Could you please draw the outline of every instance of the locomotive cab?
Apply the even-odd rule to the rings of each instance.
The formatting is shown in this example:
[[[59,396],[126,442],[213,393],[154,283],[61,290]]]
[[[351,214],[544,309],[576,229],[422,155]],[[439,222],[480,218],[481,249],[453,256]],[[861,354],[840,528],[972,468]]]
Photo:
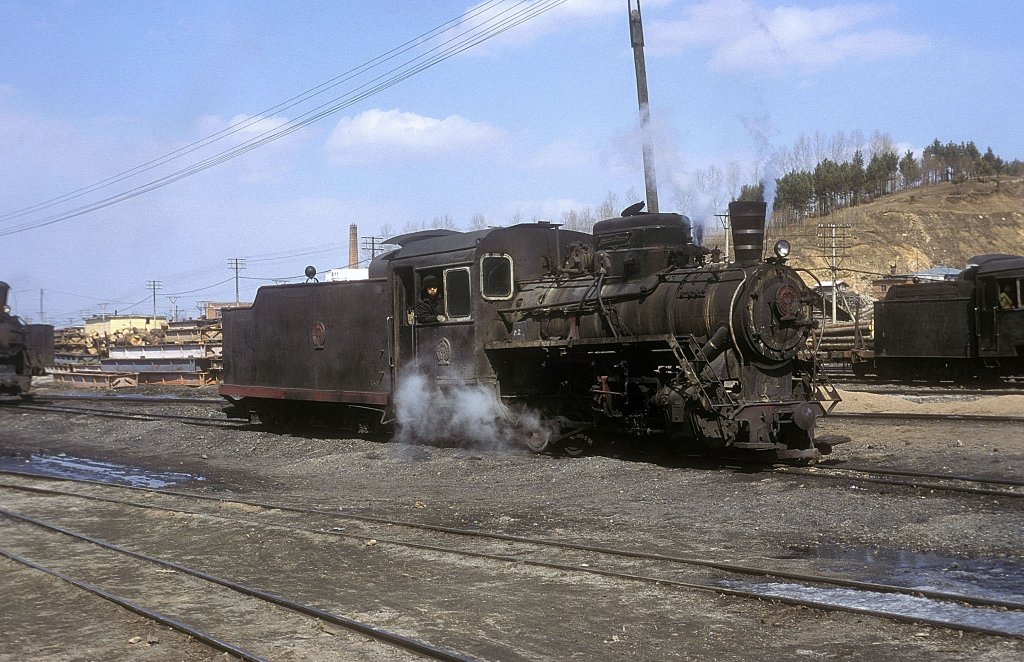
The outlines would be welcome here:
[[[1024,294],[1024,257],[1003,255],[972,257],[973,266],[967,270],[964,277],[973,277],[975,285],[974,309],[977,331],[977,356],[983,360],[987,358],[991,364],[1001,360],[1018,372],[1024,363],[1024,306],[1021,299]]]

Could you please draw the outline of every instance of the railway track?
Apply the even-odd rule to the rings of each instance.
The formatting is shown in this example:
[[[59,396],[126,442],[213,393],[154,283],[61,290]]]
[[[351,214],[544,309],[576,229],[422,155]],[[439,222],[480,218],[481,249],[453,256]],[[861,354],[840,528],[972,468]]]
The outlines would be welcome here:
[[[206,424],[226,425],[233,427],[247,425],[245,421],[223,418],[217,412],[216,417],[184,415],[155,411],[136,413],[124,411],[124,407],[106,408],[72,406],[54,403],[72,401],[101,402],[132,407],[144,405],[176,406],[192,404],[207,405],[219,409],[223,404],[223,400],[207,398],[192,398],[104,396],[56,398],[54,402],[42,399],[34,401],[13,404],[18,410],[86,415],[137,420],[181,420]],[[1013,423],[1024,423],[1024,415],[992,415],[892,412],[853,412],[833,411],[827,417],[839,419],[931,421],[955,421]]]
[[[43,401],[24,402],[15,404],[19,411],[46,413],[60,413],[139,421],[175,420],[206,425],[237,427],[248,425],[248,422],[222,417],[218,412],[215,417],[177,414],[157,411],[137,412],[126,411],[122,408],[102,408],[64,405]],[[186,404],[195,404],[196,400],[176,400],[164,398],[159,400],[136,399],[132,400],[101,400],[107,402],[125,403],[130,406],[155,404],[175,406]],[[204,400],[202,404],[217,404],[217,401]]]
[[[906,471],[894,469],[835,465],[824,463],[809,467],[779,467],[774,470],[778,474],[825,479],[840,480],[906,487],[937,492],[953,492],[1015,499],[1024,497],[1024,480],[989,477],[977,477],[929,472]]]
[[[889,412],[831,412],[827,417],[841,419],[884,420],[931,421],[959,421],[1005,423],[1024,423],[1024,416],[1010,415],[986,415],[964,414]]]
[[[969,388],[953,385],[942,386],[926,385],[911,385],[893,382],[880,384],[871,382],[852,381],[833,382],[835,387],[845,391],[877,394],[919,397],[994,397],[1010,395],[1024,395],[1024,385],[1013,388],[1003,386],[987,388]]]
[[[430,659],[457,662],[466,662],[472,658],[350,618],[173,561],[135,551],[37,518],[0,508],[0,517],[36,527],[36,533],[57,534],[73,540],[78,554],[106,557],[95,561],[109,567],[116,567],[120,575],[143,573],[153,574],[145,566],[156,566],[167,571],[171,584],[181,587],[166,589],[188,591],[191,602],[202,601],[203,610],[184,610],[187,615],[172,616],[145,603],[165,602],[153,587],[141,598],[129,598],[36,562],[1,547],[0,556],[60,579],[72,585],[199,640],[216,649],[245,660],[258,661],[267,660],[272,652],[286,646],[294,649],[292,632],[303,628],[302,618],[309,618],[341,627],[385,645],[397,647]],[[238,611],[240,602],[246,603],[242,608],[249,612],[263,610],[267,615],[257,619],[247,612],[246,619],[263,621],[286,620],[290,622],[283,642],[275,642],[262,627],[258,633],[237,625],[226,625],[217,611]],[[15,543],[29,554],[46,556],[47,540],[21,535]],[[326,651],[307,646],[305,652],[294,651],[304,658],[327,657],[333,650]],[[230,634],[216,636],[207,631],[228,629]],[[248,640],[245,644],[232,643],[230,639]],[[222,589],[227,589],[237,595],[225,596]],[[198,581],[179,581],[182,576]],[[266,655],[256,652],[261,648],[267,651]]]
[[[837,370],[826,366],[824,371],[836,387],[846,390],[869,390],[873,392],[887,393],[896,390],[930,391],[940,393],[949,393],[987,395],[1011,395],[1024,393],[1024,378],[1008,378],[998,381],[983,382],[959,381],[886,379],[875,377],[858,377],[850,370]]]
[[[43,516],[5,511],[2,515],[68,536],[88,536],[45,519],[67,510],[36,503],[40,497],[66,503],[81,500],[91,503],[89,512],[115,508],[118,518],[138,519],[156,511],[187,519],[191,531],[248,529],[262,539],[301,535],[317,547],[342,538],[350,545],[385,549],[405,559],[408,564],[421,563],[424,555],[455,572],[468,563],[483,564],[488,574],[508,573],[510,565],[526,576],[554,572],[576,585],[584,576],[614,582],[625,592],[635,592],[627,586],[639,584],[670,592],[710,592],[729,597],[773,601],[818,609],[848,611],[896,620],[1024,639],[1024,601],[891,585],[786,569],[780,559],[740,562],[667,554],[657,551],[617,548],[580,541],[538,538],[339,512],[336,508],[317,508],[193,494],[179,491],[116,487],[87,481],[66,482],[61,489],[49,486],[41,479],[9,474],[0,483],[6,495],[22,494],[30,507],[43,511]],[[141,500],[126,499],[127,490],[139,491]],[[472,654],[472,646],[455,646]]]

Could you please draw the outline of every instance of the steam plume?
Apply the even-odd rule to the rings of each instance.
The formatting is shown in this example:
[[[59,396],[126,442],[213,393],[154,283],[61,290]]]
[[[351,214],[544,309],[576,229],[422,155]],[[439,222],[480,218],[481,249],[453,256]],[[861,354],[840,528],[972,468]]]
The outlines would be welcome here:
[[[405,443],[468,443],[490,449],[505,449],[518,445],[522,437],[545,431],[539,415],[528,411],[515,415],[499,400],[493,391],[478,385],[458,385],[440,390],[422,373],[412,373],[405,378],[395,394],[395,406],[397,422],[396,440]]]

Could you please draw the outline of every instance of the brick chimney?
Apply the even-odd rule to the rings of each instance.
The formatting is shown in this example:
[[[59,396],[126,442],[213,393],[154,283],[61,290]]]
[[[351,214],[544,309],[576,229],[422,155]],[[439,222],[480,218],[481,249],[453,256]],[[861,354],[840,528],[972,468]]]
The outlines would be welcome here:
[[[358,252],[358,233],[356,224],[351,224],[349,231],[349,257],[348,268],[357,268],[359,263]]]

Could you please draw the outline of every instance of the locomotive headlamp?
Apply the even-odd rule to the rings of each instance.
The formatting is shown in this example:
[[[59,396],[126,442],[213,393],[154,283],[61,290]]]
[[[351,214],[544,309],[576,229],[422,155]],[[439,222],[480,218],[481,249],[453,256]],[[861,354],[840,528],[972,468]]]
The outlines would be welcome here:
[[[5,304],[2,308],[2,312],[5,314],[10,314],[11,310],[10,306],[6,305]]]
[[[791,248],[790,243],[784,239],[780,239],[776,241],[774,248],[774,252],[777,257],[782,258],[786,258],[790,253]]]

